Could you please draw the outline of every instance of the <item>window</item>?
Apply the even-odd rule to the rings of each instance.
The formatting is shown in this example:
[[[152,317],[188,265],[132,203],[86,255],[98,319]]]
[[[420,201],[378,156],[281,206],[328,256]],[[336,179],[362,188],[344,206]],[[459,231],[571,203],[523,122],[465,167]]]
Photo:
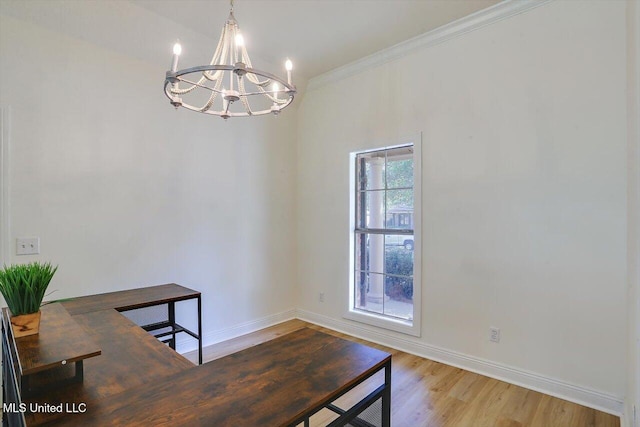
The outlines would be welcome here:
[[[419,195],[415,184],[419,169],[419,158],[416,153],[416,144],[413,143],[352,154],[352,211],[351,245],[352,253],[349,307],[346,317],[383,327],[419,336],[419,261],[419,249],[415,242],[419,242],[416,226],[419,222]]]

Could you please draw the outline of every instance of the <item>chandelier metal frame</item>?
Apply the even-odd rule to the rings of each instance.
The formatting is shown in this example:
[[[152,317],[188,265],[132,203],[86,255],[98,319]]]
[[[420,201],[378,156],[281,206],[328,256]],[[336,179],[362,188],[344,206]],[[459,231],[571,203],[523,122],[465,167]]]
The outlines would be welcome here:
[[[285,66],[287,73],[286,80],[275,75],[252,67],[238,23],[233,14],[233,0],[230,0],[230,14],[224,26],[215,52],[209,64],[177,70],[178,59],[181,52],[181,46],[176,42],[171,69],[166,72],[164,91],[174,108],[183,107],[192,111],[219,116],[223,118],[256,116],[268,114],[277,114],[292,103],[297,90],[291,81],[292,62],[287,59]],[[198,90],[207,92],[208,98],[203,105],[197,106],[185,101],[182,97]],[[255,110],[250,106],[254,98],[264,98],[261,107]],[[232,108],[238,100],[244,109]],[[251,85],[251,90],[247,90],[247,85]],[[264,106],[268,103],[269,107]]]

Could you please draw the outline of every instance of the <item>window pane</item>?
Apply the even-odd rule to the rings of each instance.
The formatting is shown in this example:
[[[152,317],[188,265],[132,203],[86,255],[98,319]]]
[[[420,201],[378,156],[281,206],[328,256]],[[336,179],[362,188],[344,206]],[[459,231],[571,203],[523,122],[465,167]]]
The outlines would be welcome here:
[[[391,189],[396,188],[413,188],[413,147],[402,147],[387,151],[386,176],[386,180],[387,188]]]
[[[362,309],[366,309],[367,302],[366,300],[367,294],[369,287],[369,273],[362,271],[355,271],[355,277],[354,284],[355,282],[354,297],[354,308]]]
[[[357,155],[358,181],[358,189],[374,190],[383,189],[385,188],[385,163],[384,152],[376,152],[372,153],[365,153]]]
[[[371,270],[371,256],[370,258],[371,248],[370,249],[371,242],[370,235],[366,234],[357,234],[356,245],[356,260],[355,267],[356,271],[363,271],[367,272]],[[381,262],[376,259],[373,266],[376,270],[376,272],[382,273],[383,266],[380,266]],[[374,239],[374,248],[376,245],[376,239]]]
[[[355,281],[356,285],[356,289],[355,308],[381,314],[384,314],[384,297],[383,292],[384,274],[368,273],[357,272]]]
[[[407,277],[403,277],[387,276],[385,279],[385,290],[386,298],[384,304],[383,314],[408,320],[413,320],[413,278]]]
[[[375,273],[384,273],[384,242],[385,236],[380,234],[371,234],[368,238],[368,270]]]
[[[413,275],[414,254],[413,247],[413,236],[399,235],[387,235],[385,241],[385,252],[384,261],[385,265],[384,272],[388,275],[398,275],[412,277]],[[389,242],[398,243],[397,245],[389,244]],[[408,245],[411,249],[407,249]]]
[[[388,190],[386,193],[386,207],[387,205],[385,222],[386,228],[393,229],[413,229],[413,190]]]
[[[413,319],[413,271],[414,267],[413,248],[413,236],[401,235],[387,235],[385,241],[385,294],[387,298],[385,305],[384,313],[396,317],[407,319]]]
[[[384,248],[384,235],[361,233],[356,233],[356,259],[355,268],[359,271],[369,271],[377,273],[384,273],[384,259],[385,255]]]
[[[401,235],[380,235],[364,233],[358,233],[356,241],[356,262],[354,298],[355,302],[355,308],[372,312],[409,320],[413,319],[413,236]]]
[[[385,193],[382,189],[377,191],[367,191],[358,193],[358,208],[357,227],[362,228],[384,228],[384,205]]]
[[[402,249],[404,256],[413,256],[412,254],[414,247],[414,235],[385,235],[385,260],[391,255],[388,254],[394,250],[392,249]],[[386,273],[393,274],[398,274],[389,271],[385,270]]]
[[[368,234],[356,233],[355,258],[355,267],[356,271],[367,271],[369,268],[369,262],[368,258],[369,248]]]

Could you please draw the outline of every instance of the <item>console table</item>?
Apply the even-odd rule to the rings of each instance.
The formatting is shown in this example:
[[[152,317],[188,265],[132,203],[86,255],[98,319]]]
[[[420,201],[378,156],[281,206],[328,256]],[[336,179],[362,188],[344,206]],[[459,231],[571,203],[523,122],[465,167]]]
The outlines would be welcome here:
[[[214,426],[308,426],[312,415],[325,408],[336,414],[328,426],[390,427],[391,355],[382,351],[306,328],[199,366],[193,364],[118,312],[124,308],[145,306],[155,301],[148,295],[155,288],[168,292],[172,289],[190,293],[177,285],[165,285],[140,290],[141,299],[134,301],[132,290],[119,295],[106,294],[79,298],[63,303],[76,322],[81,325],[93,343],[103,351],[101,355],[85,360],[84,380],[22,399],[11,364],[3,363],[3,373],[5,402],[25,406],[25,411],[15,410],[4,414],[3,425],[14,426],[50,424],[76,426],[159,426],[163,425]],[[371,387],[357,403],[345,405],[337,403],[337,399],[358,387]],[[372,411],[378,415],[374,425],[362,418],[362,413]],[[3,333],[3,354],[15,351],[11,344]],[[70,366],[60,367],[60,372],[69,375]],[[32,382],[37,383],[40,373],[35,373]],[[119,297],[127,303],[113,303]]]

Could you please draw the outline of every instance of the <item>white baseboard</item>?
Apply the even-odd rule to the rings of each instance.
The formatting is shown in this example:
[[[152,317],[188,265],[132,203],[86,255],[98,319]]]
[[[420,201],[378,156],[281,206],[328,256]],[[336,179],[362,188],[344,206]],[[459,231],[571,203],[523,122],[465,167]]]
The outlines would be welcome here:
[[[376,329],[354,322],[329,317],[301,309],[291,309],[285,311],[230,327],[209,332],[203,334],[203,346],[210,345],[237,337],[296,318],[363,339],[425,358],[443,363],[563,399],[608,413],[623,417],[624,407],[623,399],[615,396],[509,366],[442,348],[392,335],[381,329]],[[177,340],[177,347],[180,353],[186,353],[197,349],[197,343],[189,337],[184,337]],[[622,418],[621,425],[625,426],[626,419]]]
[[[297,308],[295,317],[308,322],[409,353],[490,377],[563,399],[618,416],[623,416],[624,406],[622,398],[530,372],[438,347],[391,335],[384,330],[371,328],[345,320],[336,319]]]
[[[239,324],[231,327],[203,333],[203,347],[234,338],[272,326],[282,322],[296,318],[296,309],[289,309],[289,310]],[[176,339],[176,346],[180,354],[182,354],[197,350],[197,343],[192,337],[184,336]]]

